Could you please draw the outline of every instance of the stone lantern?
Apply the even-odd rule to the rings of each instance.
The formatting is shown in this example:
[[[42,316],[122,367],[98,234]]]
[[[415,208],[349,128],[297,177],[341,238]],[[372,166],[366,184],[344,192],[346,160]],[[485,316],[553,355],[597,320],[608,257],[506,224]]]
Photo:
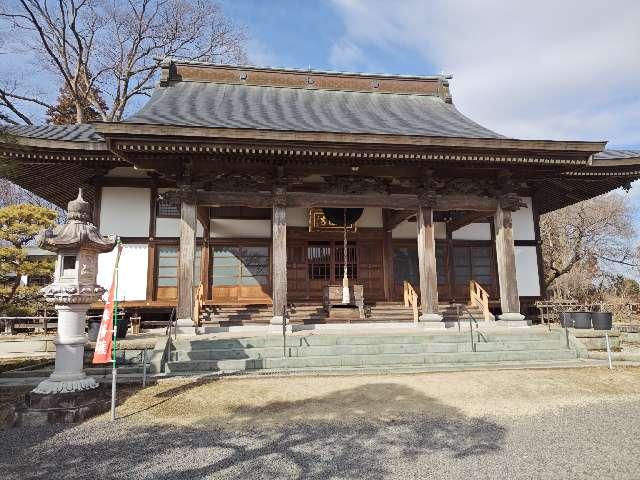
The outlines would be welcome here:
[[[97,228],[92,222],[92,211],[89,203],[83,200],[81,188],[78,197],[69,203],[66,223],[41,232],[36,239],[41,248],[58,253],[53,283],[43,288],[42,292],[47,302],[53,303],[58,313],[58,330],[54,343],[56,347],[55,368],[49,378],[41,382],[29,395],[28,410],[65,410],[62,417],[48,421],[79,421],[95,412],[86,411],[93,397],[95,403],[98,399],[98,384],[95,379],[85,374],[83,370],[84,348],[88,340],[85,330],[87,312],[91,303],[100,299],[106,289],[96,284],[98,254],[112,251],[116,243],[115,236],[101,236]]]

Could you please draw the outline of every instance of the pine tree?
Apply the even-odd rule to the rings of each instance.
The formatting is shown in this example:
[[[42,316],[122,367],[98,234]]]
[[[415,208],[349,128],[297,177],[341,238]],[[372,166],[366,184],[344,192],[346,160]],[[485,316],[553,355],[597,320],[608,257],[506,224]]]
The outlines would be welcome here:
[[[66,85],[61,88],[55,105],[47,110],[47,123],[55,125],[68,125],[75,124],[77,119],[76,104],[69,88]],[[97,121],[101,120],[101,116],[97,110],[90,104],[88,100],[84,99],[82,105],[85,122]],[[106,110],[108,109],[104,100],[102,99],[100,90],[94,88],[93,92],[99,100],[101,107]]]
[[[20,280],[22,275],[36,276],[50,274],[53,270],[53,261],[49,259],[32,259],[27,256],[26,245],[33,240],[40,230],[52,227],[55,223],[57,212],[47,208],[28,204],[20,204],[0,208],[0,314],[7,315],[23,314],[32,309],[39,296],[36,290],[20,286]]]

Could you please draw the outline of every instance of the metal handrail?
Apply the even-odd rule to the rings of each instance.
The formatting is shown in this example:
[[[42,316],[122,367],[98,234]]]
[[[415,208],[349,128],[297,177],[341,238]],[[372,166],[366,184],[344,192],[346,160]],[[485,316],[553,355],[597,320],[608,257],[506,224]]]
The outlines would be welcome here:
[[[176,310],[174,306],[171,312],[169,318],[165,333],[168,337],[166,349],[167,354],[166,357],[167,361],[171,361],[171,347],[172,341],[171,342],[172,331],[172,327],[173,329],[174,340],[178,339],[177,338],[177,327]]]
[[[479,327],[477,320],[475,317],[467,307],[467,306],[463,304],[458,303],[456,304],[457,314],[458,331],[461,332],[460,315],[460,309],[461,307],[466,311],[470,318],[469,319],[470,334],[471,346],[472,352],[476,352],[476,343],[473,336],[473,323],[475,323],[477,330]]]
[[[283,331],[282,329],[283,337],[283,358],[287,358],[286,334],[287,320],[288,313],[287,311],[287,307],[285,304],[283,307],[282,317],[282,321]]]
[[[171,312],[169,318],[165,332],[167,336],[171,337],[172,328],[174,332],[174,338],[177,338],[177,322],[175,316],[176,318],[176,307],[173,307]]]

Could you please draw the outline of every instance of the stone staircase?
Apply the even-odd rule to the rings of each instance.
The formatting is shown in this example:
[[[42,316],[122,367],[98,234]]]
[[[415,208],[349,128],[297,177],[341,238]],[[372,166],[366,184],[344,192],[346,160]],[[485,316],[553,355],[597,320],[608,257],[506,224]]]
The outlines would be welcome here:
[[[460,310],[460,322],[468,324],[469,320],[475,319],[476,322],[483,322],[484,320],[482,309],[476,306],[466,305],[466,308]],[[453,305],[447,304],[440,304],[439,309],[440,312],[443,316],[443,321],[448,322],[457,322],[458,312],[457,308]]]
[[[472,351],[469,332],[417,333],[400,333],[376,335],[357,334],[335,335],[290,335],[286,337],[286,359],[283,352],[283,337],[278,335],[265,335],[247,338],[218,338],[205,336],[194,338],[179,338],[172,343],[164,367],[167,373],[217,372],[224,373],[251,372],[333,372],[397,370],[422,371],[437,369],[458,369],[493,366],[526,366],[530,364],[576,364],[578,356],[575,350],[567,349],[562,331],[545,331],[527,329],[523,331],[485,332],[474,331],[475,351]]]
[[[217,325],[223,327],[250,324],[268,324],[273,314],[271,306],[263,305],[250,305],[246,306],[204,306],[199,317],[203,325]],[[399,302],[383,302],[365,306],[366,319],[353,320],[349,323],[368,322],[413,322],[412,310]],[[303,324],[344,322],[344,320],[329,320],[322,306],[315,304],[297,304],[290,307],[289,312],[291,324]],[[467,322],[471,317],[469,311],[478,322],[483,321],[482,311],[477,307],[467,306],[467,310],[461,310],[460,321]],[[445,322],[455,322],[457,318],[457,311],[455,307],[444,303],[439,306]]]
[[[268,324],[273,316],[272,307],[267,305],[250,305],[248,306],[225,306],[205,307],[203,312],[201,312],[200,318],[202,325],[216,325],[222,327],[245,325],[250,324],[255,325],[264,324]],[[292,323],[300,324],[311,323],[326,323],[328,319],[326,314],[320,305],[300,305],[298,306],[292,306],[289,310],[289,318]]]

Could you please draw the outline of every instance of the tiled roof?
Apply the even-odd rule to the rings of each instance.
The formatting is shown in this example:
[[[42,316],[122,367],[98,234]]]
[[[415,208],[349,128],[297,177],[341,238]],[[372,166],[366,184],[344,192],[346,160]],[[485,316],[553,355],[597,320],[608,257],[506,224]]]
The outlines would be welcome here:
[[[596,154],[592,157],[596,160],[614,160],[636,158],[640,158],[640,151],[636,150],[608,150],[608,149]]]
[[[77,124],[75,125],[66,125],[62,126],[54,125],[30,126],[12,126],[6,128],[6,132],[12,135],[38,139],[45,140],[71,141],[76,142],[104,142],[104,139],[98,134],[97,134],[93,125],[85,124]]]
[[[165,87],[158,87],[145,107],[124,122],[151,124],[286,131],[376,134],[480,138],[503,138],[502,136],[483,127],[464,116],[451,104],[445,102],[439,97],[430,95],[377,93],[280,87],[191,82],[177,82]]]

